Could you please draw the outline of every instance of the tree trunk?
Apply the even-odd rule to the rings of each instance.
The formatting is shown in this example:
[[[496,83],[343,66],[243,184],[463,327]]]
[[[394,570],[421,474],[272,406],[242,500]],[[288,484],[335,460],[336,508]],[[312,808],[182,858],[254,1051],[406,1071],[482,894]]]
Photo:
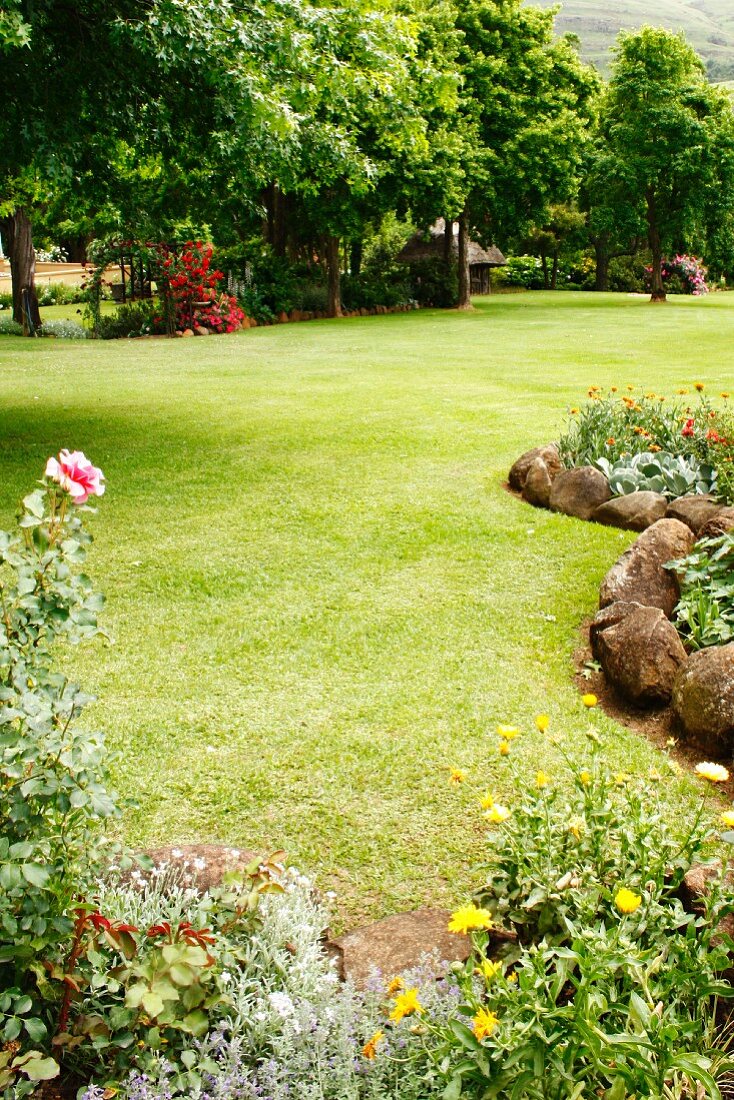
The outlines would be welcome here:
[[[595,290],[599,292],[606,292],[609,288],[609,270],[610,256],[606,244],[599,240],[594,242],[595,256]]]
[[[458,258],[458,310],[472,310],[470,292],[470,282],[468,218],[466,208],[459,217]]]
[[[363,250],[363,240],[360,238],[352,242],[350,254],[350,274],[354,277],[358,277],[361,273]]]
[[[338,317],[342,316],[340,281],[340,275],[339,238],[329,234],[326,238],[326,256],[328,280],[328,305],[327,309],[329,317]]]
[[[40,314],[35,286],[35,254],[32,242],[32,225],[26,212],[21,206],[12,214],[0,220],[0,232],[2,232],[4,247],[10,263],[13,306],[13,319],[32,334],[41,324]]]
[[[284,195],[276,183],[273,187],[273,210],[272,243],[276,256],[285,259],[288,234],[288,217],[289,205],[288,196]]]
[[[654,194],[650,189],[647,193],[647,207],[648,241],[652,256],[651,289],[651,302],[666,302],[666,293],[663,282],[662,273],[662,248],[660,236],[657,224]]]
[[[454,223],[452,219],[445,217],[444,222],[443,261],[448,268],[453,260],[453,229]]]

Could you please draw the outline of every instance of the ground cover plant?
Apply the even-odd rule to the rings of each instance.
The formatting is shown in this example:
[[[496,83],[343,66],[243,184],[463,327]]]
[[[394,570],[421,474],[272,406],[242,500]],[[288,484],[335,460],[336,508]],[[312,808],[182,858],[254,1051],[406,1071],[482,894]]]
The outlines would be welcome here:
[[[501,485],[516,454],[558,434],[563,413],[589,384],[671,392],[697,378],[718,395],[718,367],[734,334],[734,308],[728,295],[677,299],[653,314],[642,300],[609,296],[526,294],[481,301],[472,315],[430,312],[254,329],[225,341],[82,342],[5,339],[0,346],[1,526],[8,527],[33,471],[66,439],[95,458],[116,490],[104,501],[104,520],[93,518],[95,583],[108,596],[104,622],[116,645],[78,649],[64,661],[71,678],[101,698],[85,711],[115,752],[113,786],[140,805],[124,817],[122,836],[131,845],[210,839],[265,852],[281,847],[339,900],[334,926],[468,895],[485,846],[466,787],[448,784],[447,760],[470,773],[487,755],[489,731],[503,714],[528,727],[543,705],[574,739],[585,733],[570,678],[577,627],[595,606],[601,577],[634,536],[534,510],[504,493]],[[644,773],[657,762],[653,748],[601,715],[600,727],[613,733],[619,769]],[[529,768],[547,766],[541,735],[531,732],[523,743]],[[675,807],[691,801],[691,788],[680,778],[665,791]],[[671,332],[679,347],[695,349],[695,375],[687,357],[669,361]]]
[[[700,539],[687,558],[670,563],[668,567],[679,575],[681,590],[681,598],[675,609],[675,622],[686,644],[693,650],[715,645],[725,645],[734,638],[734,536],[727,534],[720,537]]]
[[[708,398],[704,382],[696,382],[691,390],[679,386],[677,397],[671,399],[665,394],[637,391],[629,384],[622,393],[616,385],[604,394],[596,384],[588,389],[588,401],[580,407],[571,407],[571,419],[559,442],[559,450],[566,467],[594,465],[607,476],[614,496],[642,490],[657,491],[671,498],[692,493],[712,493],[728,503],[734,500],[734,414],[729,403],[729,391],[720,391],[717,403]]]

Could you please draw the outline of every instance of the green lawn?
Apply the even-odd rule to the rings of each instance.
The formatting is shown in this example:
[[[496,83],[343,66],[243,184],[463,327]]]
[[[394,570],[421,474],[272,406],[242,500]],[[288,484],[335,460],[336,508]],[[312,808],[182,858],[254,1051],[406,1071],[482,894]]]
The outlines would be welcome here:
[[[91,713],[119,754],[114,775],[121,791],[140,803],[124,820],[130,842],[212,840],[265,849],[281,846],[326,889],[337,889],[342,923],[425,903],[457,900],[475,883],[485,835],[476,795],[500,772],[494,726],[511,720],[529,731],[513,747],[529,768],[554,772],[553,752],[532,729],[533,715],[542,710],[582,748],[588,720],[570,680],[579,624],[595,607],[599,581],[631,536],[538,511],[510,497],[501,484],[520,451],[558,436],[568,404],[579,403],[588,385],[633,384],[666,391],[700,378],[714,388],[732,388],[734,296],[674,300],[657,308],[638,298],[560,293],[495,296],[471,314],[428,312],[256,329],[233,337],[108,342],[0,340],[0,519],[9,523],[16,501],[41,472],[46,456],[65,446],[83,449],[108,475],[88,569],[108,597],[106,621],[116,644],[72,651],[68,667],[100,700]],[[621,767],[647,770],[657,756],[645,742],[596,712],[592,722],[611,737]],[[695,788],[687,781],[669,791],[678,813]],[[448,784],[448,766],[465,768],[468,781],[459,789]]]

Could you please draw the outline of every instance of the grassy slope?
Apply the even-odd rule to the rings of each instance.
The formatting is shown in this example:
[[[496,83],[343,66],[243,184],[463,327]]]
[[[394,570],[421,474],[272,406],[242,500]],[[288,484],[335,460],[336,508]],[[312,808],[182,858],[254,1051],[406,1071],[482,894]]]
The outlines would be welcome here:
[[[728,0],[660,0],[653,6],[646,0],[564,0],[556,24],[559,33],[572,32],[580,36],[583,55],[606,72],[611,56],[610,51],[620,29],[631,29],[647,24],[662,26],[675,31],[681,30],[704,59],[727,63],[734,66],[734,9]],[[541,7],[555,6],[555,0],[535,0]]]
[[[486,783],[501,785],[493,726],[507,720],[529,727],[541,709],[582,745],[587,720],[569,680],[579,622],[593,610],[600,578],[631,536],[530,509],[501,488],[509,464],[523,449],[557,436],[566,409],[593,382],[671,389],[696,377],[731,389],[734,296],[681,299],[655,309],[639,298],[537,293],[485,299],[474,314],[424,313],[258,329],[234,337],[104,343],[0,339],[0,520],[6,521],[49,455],[63,445],[85,449],[109,477],[89,569],[108,597],[107,623],[117,644],[73,651],[68,667],[101,698],[93,714],[121,755],[114,772],[121,789],[142,804],[125,819],[131,842],[219,840],[262,848],[280,846],[340,893],[344,919],[456,897],[471,885],[484,840],[475,794]],[[624,767],[646,769],[655,757],[649,746],[599,714]],[[554,766],[539,734],[515,743],[529,769]],[[470,779],[458,790],[447,784],[447,765],[466,767]]]

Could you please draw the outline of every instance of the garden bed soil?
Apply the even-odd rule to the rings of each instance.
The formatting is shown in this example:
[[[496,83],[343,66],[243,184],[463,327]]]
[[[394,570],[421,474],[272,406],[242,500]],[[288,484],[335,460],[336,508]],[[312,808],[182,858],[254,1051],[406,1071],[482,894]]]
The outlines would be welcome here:
[[[621,725],[645,736],[647,740],[657,748],[664,751],[683,768],[692,773],[696,764],[702,761],[702,752],[696,745],[682,741],[675,713],[670,705],[653,709],[636,707],[621,696],[608,681],[603,671],[591,669],[586,663],[593,659],[590,646],[589,631],[592,619],[588,619],[580,629],[580,642],[573,655],[574,673],[574,682],[580,694],[594,693],[602,711]],[[734,800],[734,772],[726,783],[717,784],[717,790],[724,799]]]

